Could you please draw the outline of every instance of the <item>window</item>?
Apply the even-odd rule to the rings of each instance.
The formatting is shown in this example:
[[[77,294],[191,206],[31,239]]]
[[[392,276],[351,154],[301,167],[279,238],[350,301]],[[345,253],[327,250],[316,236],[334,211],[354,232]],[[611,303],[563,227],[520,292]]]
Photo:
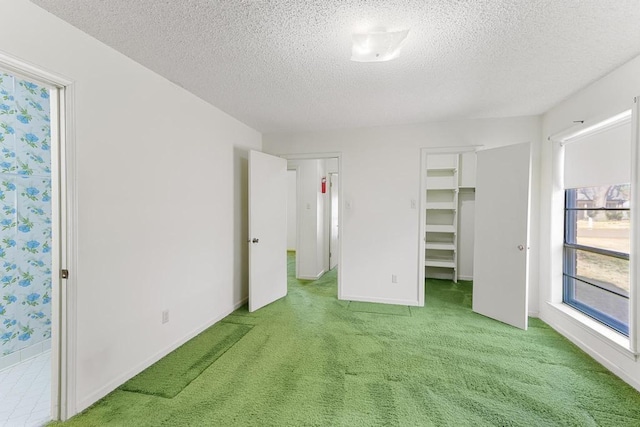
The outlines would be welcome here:
[[[622,334],[629,337],[630,252],[631,230],[630,222],[631,182],[631,128],[629,120],[630,114],[626,112],[605,121],[576,137],[563,141],[564,153],[564,187],[565,191],[563,269],[563,302]]]
[[[623,334],[629,336],[629,253],[630,237],[629,214],[629,183],[608,186],[596,187],[576,188],[565,190],[564,282],[564,302]]]

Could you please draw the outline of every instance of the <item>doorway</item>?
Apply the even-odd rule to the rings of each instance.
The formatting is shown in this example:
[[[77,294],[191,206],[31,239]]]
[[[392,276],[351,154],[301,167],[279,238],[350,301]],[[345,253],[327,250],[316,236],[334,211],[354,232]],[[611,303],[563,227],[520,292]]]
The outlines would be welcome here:
[[[330,201],[327,182],[327,177],[332,173],[340,174],[340,154],[277,156],[251,150],[249,154],[249,298],[249,311],[253,311],[287,295],[287,275],[289,254],[287,250],[287,203],[293,198],[288,195],[288,187],[292,185],[288,170],[295,169],[296,229],[296,279],[317,280],[329,271]],[[342,299],[341,280],[342,269],[337,269],[336,280],[338,299]],[[338,186],[337,196],[338,220],[342,219],[341,190]],[[338,238],[338,264],[343,265],[340,259],[342,240]]]
[[[295,200],[295,231],[296,237],[295,250],[296,278],[306,280],[316,280],[332,269],[340,265],[340,248],[341,242],[337,231],[341,216],[341,190],[338,181],[340,174],[340,155],[332,153],[320,155],[293,155],[281,156],[287,159],[289,173],[295,175],[296,187],[295,197],[290,196],[289,201]],[[338,269],[338,296],[341,292],[340,279],[340,269]]]
[[[0,259],[3,269],[0,277],[0,381],[3,385],[0,412],[6,417],[0,420],[10,425],[40,425],[52,419],[66,418],[67,410],[60,405],[62,397],[68,396],[68,382],[60,376],[63,369],[68,374],[66,362],[67,353],[62,351],[69,342],[64,329],[69,319],[62,311],[64,296],[70,289],[69,282],[64,290],[61,286],[61,265],[68,267],[66,253],[68,248],[62,230],[66,230],[67,212],[63,208],[68,200],[64,160],[68,110],[71,87],[70,82],[0,53]]]
[[[423,149],[421,164],[420,259],[420,287],[418,296],[420,304],[424,306],[425,278],[446,279],[456,283],[460,277],[460,259],[464,249],[468,251],[466,258],[473,262],[473,288],[472,311],[526,330],[527,326],[527,310],[529,215],[531,156],[531,143],[522,143],[476,151],[473,147]],[[465,203],[469,214],[466,227],[460,224],[460,219]],[[464,245],[465,240],[472,245]],[[473,193],[467,190],[475,188]]]
[[[420,252],[420,275],[419,283],[424,284],[426,278],[444,279],[454,281],[473,281],[473,261],[475,225],[475,190],[476,156],[475,147],[452,148],[421,149]],[[421,305],[424,305],[424,286],[421,286],[418,297]]]

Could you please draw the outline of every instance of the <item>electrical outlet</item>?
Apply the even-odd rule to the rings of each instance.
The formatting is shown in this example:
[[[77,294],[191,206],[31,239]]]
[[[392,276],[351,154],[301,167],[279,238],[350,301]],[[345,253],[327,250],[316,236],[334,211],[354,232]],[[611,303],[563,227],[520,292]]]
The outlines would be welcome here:
[[[397,275],[393,274],[392,274],[391,278],[391,282],[394,283],[398,283],[397,279]]]
[[[162,313],[162,323],[164,324],[169,322],[169,310],[164,310]]]

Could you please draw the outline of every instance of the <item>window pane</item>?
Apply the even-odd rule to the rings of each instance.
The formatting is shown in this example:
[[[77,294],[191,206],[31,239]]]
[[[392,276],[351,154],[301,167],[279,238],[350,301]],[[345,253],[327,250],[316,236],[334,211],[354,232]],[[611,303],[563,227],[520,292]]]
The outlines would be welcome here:
[[[628,336],[629,314],[629,299],[572,278],[565,276],[565,302],[615,329]]]
[[[566,274],[579,278],[616,293],[622,294],[628,297],[629,291],[629,261],[627,260],[569,248],[564,248],[569,261],[573,261],[575,268],[575,272],[569,271],[565,271]]]
[[[605,249],[628,254],[630,253],[630,230],[629,211],[612,210],[610,211],[601,211],[593,218],[587,216],[589,211],[578,211],[576,224],[577,234],[575,243],[582,245]]]
[[[580,209],[578,210],[567,210],[566,221],[566,242],[573,243],[630,254],[630,221],[628,208],[630,204],[630,184],[620,184],[609,186],[581,188],[567,190],[566,204],[568,209]]]
[[[568,198],[567,208],[595,209],[600,208],[629,208],[630,196],[630,184],[625,183],[613,185],[596,187],[587,187],[571,189],[567,191],[575,191],[575,198]],[[596,216],[597,212],[588,211],[590,216]]]

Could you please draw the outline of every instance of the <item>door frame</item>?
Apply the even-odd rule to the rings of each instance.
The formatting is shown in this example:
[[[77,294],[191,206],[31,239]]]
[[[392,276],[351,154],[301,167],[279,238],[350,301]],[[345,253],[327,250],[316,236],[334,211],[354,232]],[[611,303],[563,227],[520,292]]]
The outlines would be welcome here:
[[[338,172],[339,176],[343,176],[342,163],[342,152],[329,152],[327,153],[314,153],[276,154],[272,154],[288,160],[317,160],[338,158]],[[343,300],[342,274],[344,269],[339,267],[344,265],[343,260],[343,250],[342,245],[344,233],[344,225],[343,225],[341,231],[340,238],[338,242],[339,253],[338,260],[338,269],[337,280],[338,294],[337,296],[339,300]],[[339,199],[338,218],[339,225],[340,224],[344,224],[343,208],[343,185],[340,184],[338,194]],[[296,276],[298,267],[297,256],[300,236],[299,221],[297,221],[297,238],[296,265]],[[298,180],[296,185],[300,186],[300,180]]]
[[[65,420],[76,414],[76,296],[77,282],[75,276],[77,270],[77,207],[76,188],[74,103],[75,87],[73,80],[58,74],[47,71],[4,52],[0,50],[0,69],[13,75],[37,82],[49,87],[52,107],[51,117],[52,221],[52,282],[51,389],[51,420]],[[68,278],[62,279],[60,273],[62,268],[71,272]]]
[[[297,205],[296,207],[296,222],[295,226],[296,230],[296,253],[295,258],[296,256],[295,274],[298,278],[299,274],[298,251],[300,244],[300,223],[298,219],[299,217],[299,210]],[[294,171],[296,175],[296,204],[298,204],[298,195],[300,194],[301,186],[299,178],[299,166],[291,166],[287,165],[287,171]]]
[[[469,145],[467,146],[456,146],[448,147],[444,146],[436,147],[424,147],[420,149],[420,179],[419,216],[418,245],[418,281],[417,286],[418,306],[425,306],[425,280],[426,276],[425,269],[425,254],[426,250],[425,246],[426,230],[426,186],[427,170],[426,159],[429,154],[460,154],[477,151],[484,145]],[[456,232],[456,239],[458,238]]]

